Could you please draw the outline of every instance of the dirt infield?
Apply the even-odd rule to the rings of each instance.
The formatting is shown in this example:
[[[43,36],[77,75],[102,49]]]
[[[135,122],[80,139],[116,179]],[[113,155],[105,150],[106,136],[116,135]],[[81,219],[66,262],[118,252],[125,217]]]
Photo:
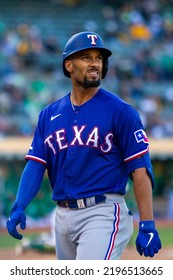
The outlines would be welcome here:
[[[56,258],[54,253],[51,253],[39,252],[35,250],[29,250],[21,253],[14,249],[2,249],[4,250],[0,250],[0,260],[55,260]],[[127,247],[127,248],[124,252],[121,259],[124,260],[143,260],[149,259],[144,257],[139,256],[137,252],[134,247]],[[164,248],[153,258],[149,258],[152,260],[173,260],[173,247],[169,247],[168,248]]]

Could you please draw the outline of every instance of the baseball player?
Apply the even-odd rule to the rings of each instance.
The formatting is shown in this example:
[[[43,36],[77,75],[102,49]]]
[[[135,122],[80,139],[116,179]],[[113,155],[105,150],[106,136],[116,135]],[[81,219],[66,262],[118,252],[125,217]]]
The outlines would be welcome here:
[[[14,205],[7,223],[7,229],[12,236],[18,239],[22,239],[22,235],[18,232],[16,227],[19,223],[22,230],[26,228],[26,222],[25,209],[39,191],[45,170],[47,170],[52,190],[52,198],[57,205],[55,223],[56,249],[57,259],[64,260],[83,260],[87,259],[102,260],[120,259],[122,253],[129,241],[133,231],[133,217],[127,207],[124,199],[128,178],[133,179],[133,187],[140,215],[139,230],[136,241],[136,248],[140,255],[152,257],[161,249],[161,242],[153,220],[152,197],[152,189],[154,185],[153,173],[149,153],[149,143],[139,116],[136,110],[117,96],[100,87],[101,79],[105,78],[108,68],[108,60],[112,53],[105,47],[102,39],[98,34],[91,32],[81,32],[71,37],[65,46],[63,53],[63,69],[64,75],[71,79],[72,87],[71,92],[43,109],[40,114],[32,143],[26,156],[27,163],[22,175]]]

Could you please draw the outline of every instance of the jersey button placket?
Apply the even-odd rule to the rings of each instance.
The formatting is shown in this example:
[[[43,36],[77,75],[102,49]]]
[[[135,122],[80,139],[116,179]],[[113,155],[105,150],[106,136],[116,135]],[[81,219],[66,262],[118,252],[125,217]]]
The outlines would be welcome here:
[[[74,111],[75,117],[75,118],[73,122],[76,124],[77,122],[77,118],[76,118],[78,114],[78,110],[76,110]]]
[[[71,184],[71,182],[73,179],[73,173],[71,169],[71,165],[74,159],[75,153],[73,147],[71,147],[68,152],[68,157],[67,155],[68,161],[68,168],[66,170],[66,179],[69,184]],[[77,122],[77,120],[78,110],[75,110],[74,113],[73,117],[74,115],[74,117],[72,121],[75,125]],[[67,188],[66,193],[68,193],[69,196],[70,194],[70,192]],[[73,136],[74,138],[74,135]]]

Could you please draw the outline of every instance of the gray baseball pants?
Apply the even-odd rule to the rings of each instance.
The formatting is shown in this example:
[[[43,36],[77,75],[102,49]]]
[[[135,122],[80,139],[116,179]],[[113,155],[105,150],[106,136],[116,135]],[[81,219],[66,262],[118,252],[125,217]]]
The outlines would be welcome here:
[[[133,218],[128,209],[123,196],[114,194],[106,194],[106,201],[93,206],[80,209],[68,209],[57,206],[56,212],[55,223],[56,253],[57,259],[62,260],[119,260],[133,233]]]

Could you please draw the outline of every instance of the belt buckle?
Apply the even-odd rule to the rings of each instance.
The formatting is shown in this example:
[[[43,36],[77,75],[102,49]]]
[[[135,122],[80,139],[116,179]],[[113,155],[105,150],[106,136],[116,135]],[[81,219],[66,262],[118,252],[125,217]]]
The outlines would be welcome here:
[[[69,204],[67,200],[66,199],[65,204],[66,208],[69,209],[70,209],[69,206]]]

